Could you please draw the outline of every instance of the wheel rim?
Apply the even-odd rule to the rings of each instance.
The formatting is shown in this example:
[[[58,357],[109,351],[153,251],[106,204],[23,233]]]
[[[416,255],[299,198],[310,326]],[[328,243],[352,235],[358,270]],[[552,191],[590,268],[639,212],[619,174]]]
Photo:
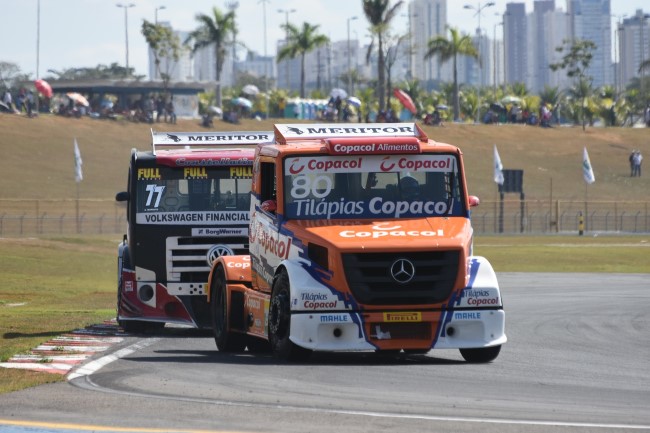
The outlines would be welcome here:
[[[284,292],[280,292],[277,296],[273,297],[271,304],[269,322],[269,328],[271,335],[275,336],[279,340],[284,338],[288,335],[290,320],[290,311],[287,294]]]

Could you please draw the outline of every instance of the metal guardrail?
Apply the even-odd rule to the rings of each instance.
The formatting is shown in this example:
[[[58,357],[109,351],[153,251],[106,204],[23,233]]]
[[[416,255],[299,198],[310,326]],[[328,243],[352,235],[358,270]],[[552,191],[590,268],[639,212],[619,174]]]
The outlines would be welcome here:
[[[480,206],[472,210],[472,222],[476,234],[532,234],[577,233],[581,230],[580,218],[583,217],[584,232],[603,232],[631,234],[650,233],[650,202],[614,201],[616,202],[555,200],[551,202],[538,200],[505,200],[501,212],[501,203],[496,201],[482,201]],[[126,232],[126,208],[124,204],[109,200],[38,200],[0,199],[0,237],[22,237],[56,235],[89,234],[122,234]]]

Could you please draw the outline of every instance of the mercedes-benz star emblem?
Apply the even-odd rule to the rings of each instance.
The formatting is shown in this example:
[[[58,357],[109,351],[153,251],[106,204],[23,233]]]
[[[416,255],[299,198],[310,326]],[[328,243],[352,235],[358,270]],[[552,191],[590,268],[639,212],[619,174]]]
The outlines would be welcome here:
[[[213,263],[217,258],[221,256],[225,256],[234,255],[234,252],[228,246],[224,245],[215,245],[208,250],[207,257],[206,257],[208,265],[211,267]]]
[[[415,276],[415,266],[410,260],[403,258],[398,259],[392,264],[390,269],[391,275],[396,282],[403,284],[410,282]]]

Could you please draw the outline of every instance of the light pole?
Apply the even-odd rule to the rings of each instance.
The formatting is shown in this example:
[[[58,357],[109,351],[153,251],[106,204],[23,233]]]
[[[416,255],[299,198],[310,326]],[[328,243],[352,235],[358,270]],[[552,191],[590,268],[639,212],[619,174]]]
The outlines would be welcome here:
[[[494,23],[493,36],[494,51],[493,58],[494,56],[493,62],[494,68],[493,87],[495,99],[496,99],[497,85],[497,47],[498,45],[496,37],[496,28],[505,24],[503,23],[504,22]]]
[[[126,64],[125,75],[129,75],[129,55],[128,32],[128,9],[136,5],[132,3],[127,4],[117,3],[116,6],[124,9],[125,29],[125,35],[126,57]]]
[[[351,55],[350,32],[350,21],[359,19],[357,16],[352,16],[354,17],[347,18],[347,49],[348,83],[348,93],[352,96],[352,87],[351,66]]]
[[[258,3],[262,3],[263,9],[264,31],[264,56],[265,78],[265,87],[266,109],[266,120],[269,116],[269,73],[268,69],[267,46],[267,32],[266,9],[266,4],[271,0],[259,0]]]
[[[622,15],[612,15],[612,17],[617,19],[617,23],[616,28],[614,32],[614,59],[616,67],[615,72],[615,80],[616,98],[618,98],[618,94],[620,90],[619,82],[621,82],[621,77],[620,79],[621,71],[620,58],[619,49],[618,45],[620,44],[619,37],[619,31],[621,24],[621,19],[627,17],[627,13]]]
[[[288,17],[290,13],[296,12],[296,9],[291,9],[287,10],[283,9],[278,9],[278,13],[285,13],[285,46],[288,45],[288,33],[289,35],[288,26]],[[286,78],[287,90],[289,93],[290,87],[290,67],[289,60],[286,60]]]
[[[158,11],[161,10],[166,9],[166,6],[163,5],[155,8],[155,24],[158,24]]]
[[[477,98],[477,113],[476,118],[477,124],[480,120],[480,96],[481,74],[481,37],[482,33],[481,28],[481,17],[483,10],[496,4],[493,2],[488,2],[481,6],[481,2],[478,2],[476,6],[474,6],[466,3],[463,7],[467,9],[475,10],[477,12],[473,15],[478,17],[478,50],[478,75]]]

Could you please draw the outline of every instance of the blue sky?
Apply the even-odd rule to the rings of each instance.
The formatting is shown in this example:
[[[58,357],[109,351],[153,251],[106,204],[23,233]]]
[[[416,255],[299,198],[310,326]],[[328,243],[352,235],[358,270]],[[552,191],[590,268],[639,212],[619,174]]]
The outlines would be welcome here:
[[[289,22],[299,25],[306,21],[320,26],[319,30],[333,40],[345,40],[347,36],[347,20],[356,15],[358,19],[350,21],[350,35],[367,43],[368,25],[363,14],[360,0],[115,0],[40,0],[40,27],[37,23],[37,0],[0,0],[3,39],[0,43],[0,60],[18,64],[22,72],[37,76],[37,57],[39,77],[48,75],[47,69],[60,70],[72,67],[94,67],[99,64],[110,64],[114,62],[124,65],[126,60],[126,42],[124,8],[116,7],[118,3],[136,5],[128,9],[129,64],[140,74],[146,75],[148,62],[146,43],[139,31],[143,19],[154,21],[157,7],[158,20],[170,22],[174,29],[191,31],[199,25],[194,18],[197,13],[209,13],[214,5],[225,11],[228,3],[238,3],[237,15],[240,32],[238,38],[250,48],[262,54],[275,55],[275,42],[284,36],[280,27],[288,16],[283,11],[296,10],[288,14]],[[473,32],[478,25],[474,10],[463,9],[463,5],[470,4],[476,8],[480,4],[484,5],[487,1],[448,0],[448,23],[466,32]],[[495,6],[484,9],[480,23],[488,35],[492,35],[495,23],[499,22],[509,0],[494,0]],[[637,9],[645,9],[646,13],[650,12],[649,0],[612,0],[612,15],[633,15]],[[393,29],[399,32],[407,32],[406,1]],[[533,11],[533,0],[525,0],[527,11]],[[565,0],[556,0],[556,7],[566,8]],[[37,49],[37,29],[41,30]],[[266,21],[266,39],[264,30]]]

